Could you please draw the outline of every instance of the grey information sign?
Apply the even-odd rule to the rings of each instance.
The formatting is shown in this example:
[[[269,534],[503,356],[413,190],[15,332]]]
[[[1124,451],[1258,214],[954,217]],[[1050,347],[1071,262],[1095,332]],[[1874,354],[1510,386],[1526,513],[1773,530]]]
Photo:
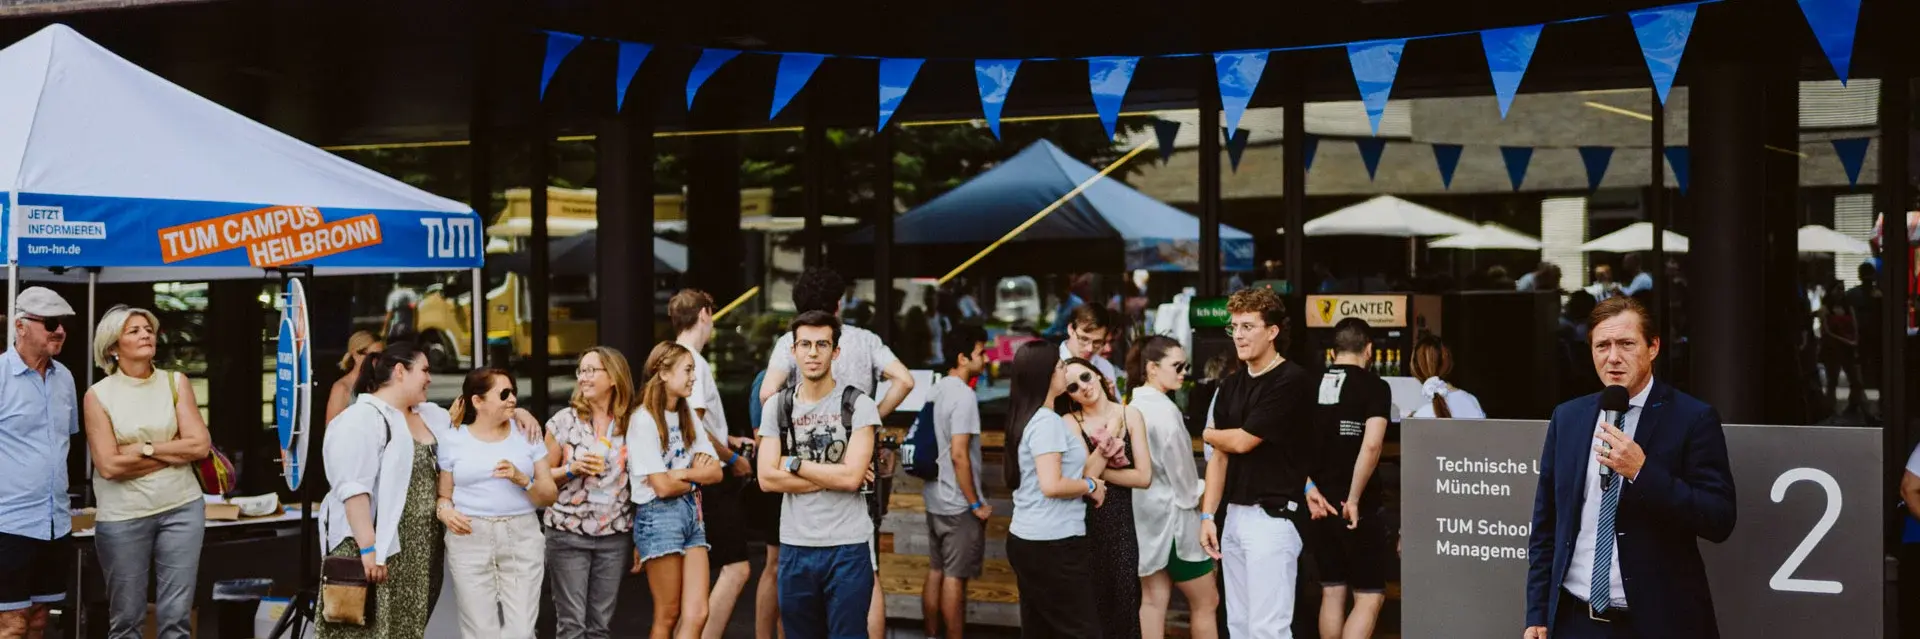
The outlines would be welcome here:
[[[1739,520],[1733,535],[1724,545],[1702,542],[1722,637],[1784,637],[1807,636],[1882,637],[1883,575],[1879,472],[1882,453],[1877,429],[1730,425],[1725,427],[1738,497]],[[1519,637],[1524,627],[1527,550],[1545,421],[1407,420],[1402,429],[1403,586],[1404,636],[1411,638]]]

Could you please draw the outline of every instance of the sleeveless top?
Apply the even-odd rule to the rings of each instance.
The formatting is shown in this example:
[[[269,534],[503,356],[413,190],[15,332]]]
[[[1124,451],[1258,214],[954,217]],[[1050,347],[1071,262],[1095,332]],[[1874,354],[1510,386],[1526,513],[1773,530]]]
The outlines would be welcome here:
[[[140,379],[117,372],[95,384],[92,390],[108,416],[114,433],[116,446],[144,443],[162,444],[178,438],[178,428],[174,406],[174,392],[167,379],[175,373],[156,368],[148,378]],[[163,513],[202,499],[199,485],[190,465],[171,465],[146,476],[128,480],[110,480],[96,475],[93,482],[98,504],[96,520],[110,522],[137,519]]]

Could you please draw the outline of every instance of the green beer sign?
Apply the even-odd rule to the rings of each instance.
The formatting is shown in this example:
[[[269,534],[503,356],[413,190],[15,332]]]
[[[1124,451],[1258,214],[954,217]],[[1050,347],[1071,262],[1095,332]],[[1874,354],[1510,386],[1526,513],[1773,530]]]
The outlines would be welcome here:
[[[1189,325],[1191,329],[1210,328],[1226,328],[1232,323],[1227,307],[1229,298],[1223,297],[1191,300],[1189,310]]]

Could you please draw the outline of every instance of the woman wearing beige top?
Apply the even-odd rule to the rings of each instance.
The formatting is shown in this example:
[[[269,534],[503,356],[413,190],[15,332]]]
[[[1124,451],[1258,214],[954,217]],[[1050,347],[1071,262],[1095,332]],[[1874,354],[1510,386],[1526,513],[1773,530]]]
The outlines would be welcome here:
[[[97,473],[93,485],[97,497],[96,540],[108,592],[111,639],[139,639],[147,610],[149,574],[153,572],[158,636],[162,639],[186,639],[191,633],[190,617],[205,523],[200,487],[190,465],[208,455],[211,443],[191,386],[183,375],[155,368],[158,319],[145,309],[116,306],[105,314],[94,333],[94,362],[110,375],[92,386],[84,400],[85,432]]]

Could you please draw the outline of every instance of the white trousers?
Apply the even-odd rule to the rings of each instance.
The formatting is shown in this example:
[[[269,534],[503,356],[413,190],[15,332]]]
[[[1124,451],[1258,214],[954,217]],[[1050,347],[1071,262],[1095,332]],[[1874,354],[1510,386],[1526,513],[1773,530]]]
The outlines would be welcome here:
[[[1229,505],[1222,537],[1222,561],[1229,634],[1236,639],[1290,639],[1296,593],[1295,589],[1303,541],[1293,522],[1269,516],[1261,507]]]
[[[472,533],[460,536],[448,530],[445,537],[448,575],[453,585],[460,615],[461,636],[467,639],[530,639],[534,637],[544,573],[546,541],[536,514],[501,518],[471,517]]]

